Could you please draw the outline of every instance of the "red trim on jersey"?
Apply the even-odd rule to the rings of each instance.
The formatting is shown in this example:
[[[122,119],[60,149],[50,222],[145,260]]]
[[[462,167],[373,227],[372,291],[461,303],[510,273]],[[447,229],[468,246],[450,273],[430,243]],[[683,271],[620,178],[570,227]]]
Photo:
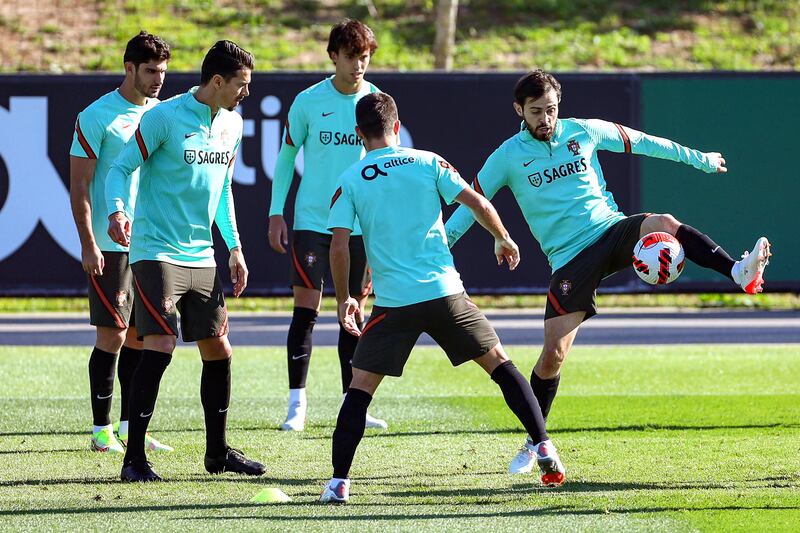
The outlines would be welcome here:
[[[78,118],[75,127],[76,131],[79,142],[87,155],[88,159],[97,159],[96,155],[93,151],[90,145],[86,139],[80,127]]]
[[[378,315],[373,318],[371,318],[364,328],[361,333],[363,335],[370,329],[378,323],[385,319],[387,315],[387,312],[385,312],[379,315]]]
[[[126,329],[127,327],[119,314],[113,306],[112,306],[93,275],[89,276],[92,285],[95,291],[99,297],[104,306],[112,316],[118,328],[122,329]]]
[[[146,161],[149,155],[144,141],[140,131],[140,127],[138,127],[135,133],[135,138],[143,158],[143,161]]]
[[[238,152],[234,154],[229,162],[228,166],[229,168],[233,167],[233,166],[238,155]]]
[[[341,195],[342,193],[342,188],[338,187],[333,196],[332,199],[330,206],[332,208],[335,203]]]
[[[170,335],[176,335],[169,326],[169,325],[157,311],[145,295],[135,276],[134,277],[134,282],[138,292],[147,310],[165,332]]]
[[[623,141],[624,145],[624,149],[625,153],[631,153],[631,146],[630,139],[623,127],[617,123],[613,123],[619,131]]]
[[[473,186],[474,190],[484,197],[486,196],[478,180],[478,177],[476,176],[473,182]]]
[[[548,300],[555,310],[559,315],[563,315],[568,314],[559,303],[556,298],[552,291],[548,291]]]
[[[285,140],[286,144],[287,144],[294,147],[295,146],[294,142],[291,137],[290,132],[290,126],[288,120],[286,120],[285,123],[285,131],[286,129]]]
[[[306,286],[306,288],[313,289],[314,287],[310,280],[304,271],[297,257],[293,246],[292,249],[292,257],[294,266],[296,270],[300,276],[303,282]]]

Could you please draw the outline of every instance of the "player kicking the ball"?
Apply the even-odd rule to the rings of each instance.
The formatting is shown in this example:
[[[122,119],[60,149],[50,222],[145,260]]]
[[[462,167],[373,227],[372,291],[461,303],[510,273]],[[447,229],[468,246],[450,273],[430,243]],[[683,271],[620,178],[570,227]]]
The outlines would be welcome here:
[[[280,253],[287,253],[288,231],[283,215],[284,206],[292,181],[295,160],[300,148],[304,148],[304,172],[296,195],[292,238],[290,279],[294,300],[293,316],[287,337],[287,359],[289,386],[288,414],[280,429],[288,431],[303,431],[307,410],[306,381],[312,353],[312,333],[319,311],[324,277],[327,273],[331,235],[327,223],[330,200],[340,174],[364,155],[362,141],[355,134],[355,105],[364,95],[378,92],[378,88],[364,79],[371,58],[378,46],[371,29],[359,21],[347,19],[331,28],[327,51],[335,67],[335,74],[300,92],[290,108],[282,146],[278,156],[273,181],[268,235],[271,248]],[[370,289],[366,260],[360,227],[356,225],[350,244],[352,264],[349,290],[358,300],[362,310]],[[358,339],[340,326],[338,346],[342,391],[346,392],[352,378],[351,361]],[[387,429],[386,422],[367,414],[365,427]]]
[[[441,200],[464,204],[494,237],[498,264],[505,260],[513,271],[519,261],[519,249],[510,238],[492,205],[463,181],[456,170],[437,154],[396,146],[400,124],[396,106],[389,94],[367,94],[356,106],[357,131],[368,151],[364,159],[345,170],[332,199],[328,227],[332,230],[331,263],[340,321],[349,332],[360,337],[352,363],[354,375],[337,419],[332,446],[333,477],[324,489],[319,501],[326,503],[345,503],[349,497],[349,472],[358,444],[363,436],[366,411],[384,375],[399,376],[419,336],[426,331],[444,350],[454,366],[474,359],[500,387],[507,404],[536,442],[537,458],[545,485],[558,485],[564,482],[564,468],[545,430],[543,418],[530,386],[508,358],[488,320],[466,294],[447,245],[441,213]],[[361,311],[358,301],[350,295],[348,282],[350,265],[349,239],[357,217],[360,221],[377,298],[369,322],[360,330]]]
[[[641,214],[626,216],[619,211],[606,185],[597,157],[598,150],[639,154],[681,162],[708,173],[726,172],[725,161],[719,153],[705,153],[613,123],[600,120],[558,119],[561,85],[552,75],[537,69],[522,77],[514,88],[514,108],[522,120],[521,130],[492,153],[472,184],[475,190],[490,200],[503,185],[511,189],[534,236],[540,244],[552,268],[545,315],[543,349],[531,375],[531,385],[546,420],[558,388],[561,368],[582,322],[596,314],[595,292],[602,279],[630,266],[633,247],[643,235],[653,232],[666,232],[676,237],[683,247],[687,258],[700,266],[717,271],[751,294],[761,292],[764,270],[770,255],[770,244],[764,236],[758,239],[752,252],[744,254],[741,261],[734,261],[721,247],[695,228],[681,223],[669,214]],[[445,225],[450,246],[466,232],[475,220],[471,210],[459,207]],[[529,473],[536,457],[535,439],[529,438],[509,467],[511,473]]]

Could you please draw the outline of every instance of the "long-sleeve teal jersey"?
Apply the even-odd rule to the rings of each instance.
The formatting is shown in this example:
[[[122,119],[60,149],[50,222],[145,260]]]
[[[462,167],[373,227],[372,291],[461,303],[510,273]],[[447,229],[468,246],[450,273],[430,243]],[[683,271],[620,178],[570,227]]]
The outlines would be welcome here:
[[[291,106],[274,174],[269,215],[282,215],[294,173],[294,162],[301,145],[304,150],[304,170],[296,195],[293,228],[297,230],[306,230],[329,234],[327,227],[330,200],[339,177],[343,171],[362,158],[364,154],[363,144],[355,132],[355,108],[358,101],[367,94],[379,92],[378,88],[366,81],[358,93],[348,95],[340,93],[333,84],[332,76],[300,92]],[[353,234],[361,234],[357,224]]]
[[[490,155],[471,186],[490,200],[502,186],[509,186],[533,235],[539,243],[553,270],[562,267],[584,249],[599,239],[606,230],[624,217],[608,189],[597,156],[599,150],[632,153],[681,162],[710,173],[717,170],[706,154],[680,145],[667,139],[652,136],[618,124],[601,120],[568,118],[558,120],[554,134],[550,141],[541,141],[534,138],[523,124],[519,133],[508,139]],[[471,212],[461,205],[448,220],[445,226],[450,246],[464,234],[474,222]]]
[[[199,267],[214,266],[212,225],[215,221],[228,248],[240,246],[231,187],[234,161],[241,141],[243,121],[238,113],[221,108],[212,119],[210,107],[198,101],[193,90],[165,101],[143,115],[139,127],[113,164],[106,179],[106,198],[108,214],[128,210],[125,204],[128,176],[141,165],[137,200],[131,238],[130,261],[153,260],[185,266]]]

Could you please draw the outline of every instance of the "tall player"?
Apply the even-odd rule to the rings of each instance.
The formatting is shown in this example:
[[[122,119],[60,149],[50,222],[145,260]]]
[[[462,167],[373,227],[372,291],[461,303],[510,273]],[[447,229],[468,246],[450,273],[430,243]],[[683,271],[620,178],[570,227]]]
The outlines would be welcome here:
[[[764,236],[758,239],[752,252],[735,261],[707,235],[667,214],[641,214],[626,216],[620,212],[606,185],[597,157],[597,150],[638,154],[681,162],[708,173],[727,172],[725,159],[717,152],[705,153],[613,123],[600,120],[558,119],[561,85],[552,75],[537,69],[523,76],[515,86],[513,107],[522,120],[520,131],[506,141],[490,155],[473,184],[475,190],[491,199],[500,188],[508,186],[514,195],[531,230],[547,257],[552,269],[544,323],[544,346],[531,375],[531,384],[546,420],[558,388],[561,368],[582,322],[596,314],[595,292],[602,279],[630,266],[633,247],[641,236],[653,232],[666,232],[676,237],[683,247],[687,258],[702,267],[713,269],[751,294],[761,292],[763,273],[770,254],[770,244]],[[471,212],[459,207],[445,225],[450,246],[475,222]],[[535,456],[534,443],[529,439],[508,467],[511,473],[530,472]]]
[[[143,114],[160,102],[157,98],[164,81],[171,48],[160,38],[143,31],[128,42],[123,58],[125,78],[120,87],[97,99],[78,115],[70,155],[70,197],[73,214],[82,246],[82,265],[88,277],[90,310],[90,323],[96,327],[96,343],[89,360],[89,375],[93,424],[91,450],[103,452],[125,453],[121,444],[128,444],[128,411],[131,377],[140,360],[142,345],[138,338],[132,315],[133,297],[127,246],[113,242],[106,233],[107,224],[104,195],[106,175],[113,161],[136,130]],[[115,370],[117,366],[121,392],[120,422],[115,437],[110,418]],[[135,204],[138,175],[138,169],[131,174],[126,194],[131,211]],[[150,450],[173,451],[147,434],[146,445]]]
[[[229,446],[226,438],[227,416],[230,400],[232,349],[228,340],[228,315],[214,256],[212,226],[215,222],[230,252],[229,264],[234,296],[239,296],[246,286],[248,273],[237,230],[231,184],[234,162],[241,142],[243,121],[235,109],[247,95],[254,62],[252,55],[229,41],[218,41],[208,52],[201,67],[200,86],[160,104],[143,116],[134,138],[126,145],[110,169],[105,185],[110,237],[119,244],[128,244],[137,296],[136,316],[139,333],[144,339],[144,351],[132,381],[130,438],[121,473],[122,481],[160,481],[145,456],[144,437],[154,411],[161,377],[169,364],[177,341],[177,309],[181,314],[181,328],[184,341],[196,341],[203,361],[200,390],[206,429],[205,469],[212,474],[227,471],[258,476],[265,472],[264,466]],[[126,198],[128,175],[141,166],[139,197],[135,212],[135,223],[130,234]]]
[[[335,69],[335,74],[299,93],[290,109],[282,146],[278,156],[273,179],[268,236],[271,248],[280,253],[287,253],[288,232],[283,213],[286,200],[292,181],[296,156],[300,148],[304,146],[304,172],[296,195],[292,238],[290,279],[294,300],[293,315],[287,338],[287,355],[289,386],[288,415],[280,429],[298,432],[304,430],[307,408],[306,381],[312,350],[312,333],[319,311],[324,277],[328,271],[331,234],[327,227],[327,219],[331,198],[338,178],[342,171],[364,156],[363,143],[354,132],[356,103],[365,95],[378,92],[378,88],[364,79],[370,60],[378,45],[370,28],[356,20],[345,19],[331,29],[327,50]],[[369,292],[368,273],[360,228],[356,226],[351,243],[352,264],[350,282],[351,294],[356,296],[362,309]],[[351,361],[358,339],[340,326],[338,349],[343,394],[347,389],[352,378]],[[386,422],[367,415],[366,427],[386,429]]]
[[[560,485],[564,480],[564,469],[548,437],[540,408],[527,381],[508,358],[492,326],[466,294],[445,239],[440,200],[459,202],[472,212],[495,239],[494,250],[499,265],[505,260],[512,271],[519,263],[519,251],[491,204],[467,185],[454,168],[437,154],[396,146],[400,125],[394,100],[387,93],[364,96],[356,108],[358,131],[368,150],[366,157],[346,170],[332,199],[328,226],[332,229],[331,261],[340,321],[350,332],[362,335],[353,359],[354,376],[337,420],[332,449],[333,476],[319,499],[326,503],[345,503],[349,497],[349,471],[357,447],[363,435],[366,410],[384,376],[399,376],[421,332],[427,332],[445,351],[453,366],[475,360],[499,387],[509,407],[537,442],[543,484]],[[361,330],[358,302],[348,294],[349,258],[348,241],[357,216],[361,221],[367,253],[372,268],[377,298],[368,324]]]

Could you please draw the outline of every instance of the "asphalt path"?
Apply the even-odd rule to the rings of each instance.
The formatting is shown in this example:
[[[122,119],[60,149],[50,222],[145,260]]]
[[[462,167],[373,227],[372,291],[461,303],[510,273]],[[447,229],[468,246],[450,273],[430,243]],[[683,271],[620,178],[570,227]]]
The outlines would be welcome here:
[[[781,344],[800,343],[800,311],[720,311],[694,310],[683,312],[646,311],[607,312],[594,317],[582,325],[576,340],[576,345],[663,344],[711,343],[716,344]],[[88,323],[88,317],[83,315],[59,315],[55,314],[21,315],[0,315],[0,345],[78,345],[89,346],[94,343],[94,330]],[[288,327],[291,318],[289,314],[270,313],[266,314],[232,314],[230,321],[230,339],[234,346],[284,346]],[[503,343],[509,345],[540,345],[543,340],[543,317],[541,312],[527,311],[487,312]],[[336,346],[339,328],[334,314],[322,313],[315,328],[313,341],[315,346]],[[423,334],[418,344],[434,344],[428,336]]]

